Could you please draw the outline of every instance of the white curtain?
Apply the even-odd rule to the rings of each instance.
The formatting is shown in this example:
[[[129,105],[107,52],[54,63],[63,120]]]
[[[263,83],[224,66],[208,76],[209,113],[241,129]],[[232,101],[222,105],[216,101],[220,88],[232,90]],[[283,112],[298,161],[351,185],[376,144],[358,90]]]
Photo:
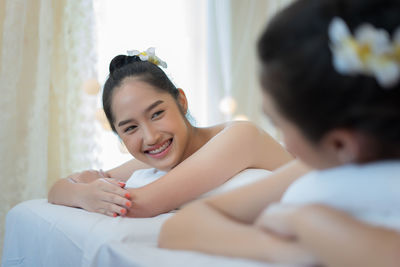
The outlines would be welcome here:
[[[207,13],[208,34],[207,39],[207,71],[208,77],[207,96],[207,103],[208,121],[212,124],[244,116],[261,126],[275,136],[277,135],[274,128],[269,124],[262,113],[261,106],[261,93],[257,76],[256,41],[269,20],[276,12],[294,0],[208,0]],[[223,114],[221,110],[221,102],[228,97],[235,101],[224,102],[231,106],[231,112]]]
[[[48,188],[55,180],[71,172],[87,168],[96,164],[93,151],[96,149],[94,131],[94,110],[96,97],[82,91],[82,83],[89,78],[96,77],[95,67],[96,59],[95,41],[92,34],[94,25],[91,0],[74,1],[62,0],[1,0],[0,6],[0,130],[0,237],[3,241],[5,215],[11,207],[24,200],[36,198],[46,197]]]

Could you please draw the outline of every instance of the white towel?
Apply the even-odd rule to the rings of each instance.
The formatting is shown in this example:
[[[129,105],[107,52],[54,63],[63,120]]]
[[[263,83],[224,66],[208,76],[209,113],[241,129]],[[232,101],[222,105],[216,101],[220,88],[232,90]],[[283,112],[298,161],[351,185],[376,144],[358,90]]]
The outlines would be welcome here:
[[[285,193],[281,201],[283,204],[303,204],[318,203],[328,205],[345,211],[357,217],[362,220],[379,225],[400,229],[400,161],[385,161],[375,163],[359,165],[350,165],[342,166],[325,170],[311,172],[294,182]]]
[[[205,193],[199,198],[207,197],[213,195],[220,194],[237,188],[257,181],[266,178],[271,172],[267,170],[261,169],[247,169],[240,172],[220,186],[211,190],[211,191]],[[168,172],[161,171],[154,168],[148,169],[143,169],[135,171],[126,183],[126,188],[136,188],[144,186],[158,179]]]
[[[158,179],[167,173],[154,168],[149,168],[151,169],[141,169],[134,171],[130,178],[127,180],[126,184],[126,188],[136,188],[144,186]]]

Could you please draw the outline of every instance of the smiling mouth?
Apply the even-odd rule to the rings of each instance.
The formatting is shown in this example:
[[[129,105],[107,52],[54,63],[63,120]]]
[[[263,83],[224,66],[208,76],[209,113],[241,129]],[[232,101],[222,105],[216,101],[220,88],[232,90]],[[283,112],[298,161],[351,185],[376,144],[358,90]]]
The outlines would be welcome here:
[[[157,148],[152,150],[148,150],[144,152],[151,155],[156,155],[160,154],[166,150],[171,144],[172,143],[172,139],[168,139],[170,140],[167,140],[164,144]]]

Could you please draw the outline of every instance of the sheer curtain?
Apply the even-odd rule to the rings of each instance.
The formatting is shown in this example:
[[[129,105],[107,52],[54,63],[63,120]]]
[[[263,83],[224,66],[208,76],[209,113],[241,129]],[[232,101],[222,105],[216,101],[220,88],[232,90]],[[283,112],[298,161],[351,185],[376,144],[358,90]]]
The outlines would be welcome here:
[[[207,118],[210,123],[216,123],[227,120],[238,119],[248,119],[258,124],[275,136],[277,136],[275,130],[264,117],[261,108],[261,93],[257,76],[256,43],[259,35],[273,14],[294,0],[212,0],[208,0],[207,13],[207,70],[208,78],[207,83]]]
[[[95,68],[96,56],[93,35],[93,16],[91,0],[78,1],[58,0],[1,0],[0,5],[0,94],[0,179],[0,224],[1,252],[3,241],[5,216],[9,209],[20,202],[29,199],[46,197],[48,186],[60,177],[77,170],[87,168],[96,164],[94,153],[96,147],[93,134],[95,96],[86,93],[82,88],[83,81],[96,76]]]
[[[143,51],[150,47],[156,47],[156,54],[168,64],[168,68],[164,69],[166,73],[176,85],[184,90],[188,99],[190,112],[195,119],[198,126],[207,126],[205,108],[205,88],[206,84],[205,69],[206,48],[205,43],[206,30],[205,1],[201,0],[112,0],[94,0],[97,20],[98,44],[98,65],[99,81],[103,84],[107,77],[109,70],[109,64],[113,57],[119,54],[126,54],[126,51],[134,49]],[[123,147],[118,137],[110,131],[106,119],[104,115],[98,118],[102,127],[98,127],[101,143],[100,159],[103,169],[110,169],[132,158]],[[98,104],[99,114],[103,114],[101,108],[101,100]],[[151,17],[146,10],[150,7],[154,7],[151,11]]]

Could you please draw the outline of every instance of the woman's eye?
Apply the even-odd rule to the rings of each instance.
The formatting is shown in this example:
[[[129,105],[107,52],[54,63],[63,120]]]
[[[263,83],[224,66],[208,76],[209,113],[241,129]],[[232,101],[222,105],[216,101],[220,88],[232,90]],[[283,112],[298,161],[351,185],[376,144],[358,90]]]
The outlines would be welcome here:
[[[133,130],[137,128],[137,126],[131,126],[127,127],[124,131],[125,133]]]
[[[160,116],[164,111],[162,109],[161,111],[155,112],[152,116],[151,118],[154,119]]]

